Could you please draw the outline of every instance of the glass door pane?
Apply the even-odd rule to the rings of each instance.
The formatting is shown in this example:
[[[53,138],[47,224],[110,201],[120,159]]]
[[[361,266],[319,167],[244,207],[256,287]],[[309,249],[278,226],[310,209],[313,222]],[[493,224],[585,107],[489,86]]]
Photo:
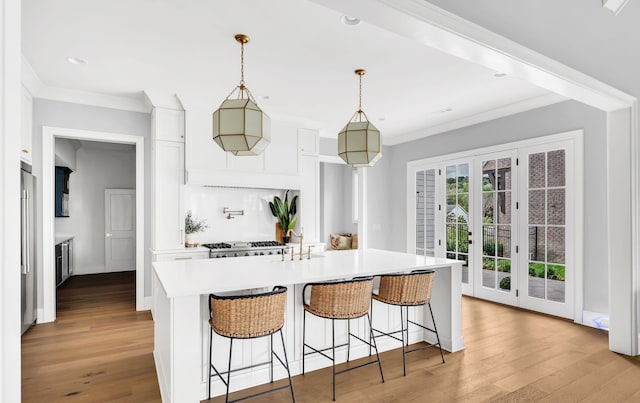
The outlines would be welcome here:
[[[469,271],[469,258],[470,206],[469,201],[470,197],[469,186],[469,163],[460,163],[445,166],[446,180],[446,187],[445,191],[446,203],[446,226],[445,230],[446,240],[446,258],[455,259],[464,261],[462,269],[462,280],[463,284],[469,284],[470,280]]]
[[[502,158],[482,161],[482,214],[482,285],[485,287],[507,292],[511,291],[511,246],[512,230],[511,226],[512,216],[512,175],[511,158]]]
[[[566,246],[565,242],[566,222],[566,191],[565,150],[554,150],[552,151],[529,154],[528,159],[528,226],[529,230],[528,279],[527,293],[531,297],[565,303],[565,264]]]
[[[436,169],[429,169],[422,171],[416,171],[416,254],[430,256],[435,256],[436,240],[436,197],[435,193],[436,189]]]

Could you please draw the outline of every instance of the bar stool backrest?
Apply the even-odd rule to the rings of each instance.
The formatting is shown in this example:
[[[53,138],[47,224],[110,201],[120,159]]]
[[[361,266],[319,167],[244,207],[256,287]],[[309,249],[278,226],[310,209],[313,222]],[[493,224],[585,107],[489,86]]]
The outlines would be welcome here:
[[[327,318],[342,319],[355,318],[363,316],[367,314],[369,310],[373,283],[373,277],[365,277],[345,281],[325,283],[312,283],[309,306],[310,310],[316,315]]]
[[[209,322],[215,332],[221,336],[244,339],[264,336],[274,333],[283,327],[285,310],[287,287],[277,286],[271,292],[242,296],[218,296],[213,294],[209,295],[210,309],[210,318]]]
[[[423,305],[430,302],[435,271],[429,270],[422,270],[409,273],[385,275],[381,276],[378,295],[379,299],[391,304],[407,306],[416,306]]]

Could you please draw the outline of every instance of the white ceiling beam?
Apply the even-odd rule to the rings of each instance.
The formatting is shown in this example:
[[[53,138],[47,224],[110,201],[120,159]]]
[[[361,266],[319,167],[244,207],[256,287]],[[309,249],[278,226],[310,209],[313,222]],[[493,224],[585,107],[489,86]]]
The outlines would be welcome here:
[[[614,111],[627,107],[636,99],[629,95],[589,76],[449,12],[423,0],[310,0],[316,3],[390,31],[409,39],[460,58],[521,79],[553,92],[605,111]]]

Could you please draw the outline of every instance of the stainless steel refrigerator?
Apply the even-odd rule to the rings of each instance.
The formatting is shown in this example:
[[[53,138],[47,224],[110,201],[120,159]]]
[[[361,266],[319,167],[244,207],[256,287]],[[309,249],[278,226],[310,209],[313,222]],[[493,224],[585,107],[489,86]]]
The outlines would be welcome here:
[[[35,257],[35,227],[34,216],[35,218],[34,178],[31,174],[31,168],[29,165],[22,163],[21,170],[21,272],[22,320],[22,335],[31,326],[35,323],[36,319],[37,305],[37,297]]]

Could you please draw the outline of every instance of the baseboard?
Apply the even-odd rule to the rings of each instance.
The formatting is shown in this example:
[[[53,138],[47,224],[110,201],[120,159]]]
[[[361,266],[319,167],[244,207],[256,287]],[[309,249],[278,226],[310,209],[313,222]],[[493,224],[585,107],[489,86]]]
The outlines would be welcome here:
[[[44,309],[42,308],[38,308],[36,312],[36,323],[39,324],[44,323],[48,323],[43,321],[44,315]]]
[[[75,268],[73,273],[71,274],[73,275],[77,275],[96,274],[100,274],[105,273],[105,266],[103,265],[101,266],[82,266],[82,269]]]
[[[582,325],[588,326],[604,330],[609,330],[609,317],[608,315],[595,312],[587,311],[583,311],[582,318]]]
[[[143,304],[144,310],[151,310],[153,297],[149,296],[148,297],[144,297],[144,302]]]
[[[161,393],[161,402],[170,402],[170,391],[166,389],[168,387],[164,381],[166,378],[164,369],[159,358],[155,349],[154,348],[153,354],[156,371],[158,376],[160,393]]]

